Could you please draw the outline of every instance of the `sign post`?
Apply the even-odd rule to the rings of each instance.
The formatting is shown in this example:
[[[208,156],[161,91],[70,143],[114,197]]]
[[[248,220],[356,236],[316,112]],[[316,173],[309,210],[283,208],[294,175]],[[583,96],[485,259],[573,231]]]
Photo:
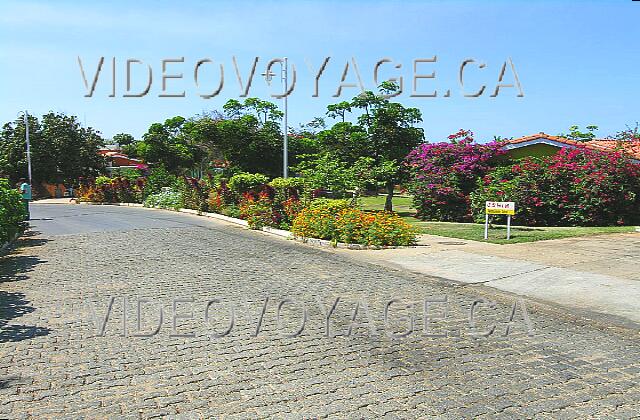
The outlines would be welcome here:
[[[515,202],[498,202],[486,201],[485,212],[485,220],[484,239],[487,240],[488,239],[488,235],[489,215],[494,214],[503,215],[507,215],[507,240],[511,239],[510,238],[511,230],[511,216],[515,214]]]

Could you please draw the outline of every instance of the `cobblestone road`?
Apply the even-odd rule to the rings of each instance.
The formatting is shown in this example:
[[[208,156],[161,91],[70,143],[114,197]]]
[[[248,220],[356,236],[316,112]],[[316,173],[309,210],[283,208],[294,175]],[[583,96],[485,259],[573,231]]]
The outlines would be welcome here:
[[[587,418],[630,418],[639,415],[640,340],[637,330],[614,328],[581,320],[531,302],[513,307],[516,298],[472,287],[464,287],[357,262],[343,256],[193,216],[138,209],[82,206],[83,217],[99,220],[106,213],[128,222],[128,228],[60,235],[43,234],[26,237],[20,249],[2,260],[0,269],[0,417],[131,417],[175,416],[181,418],[333,417],[340,418],[472,418]],[[158,332],[150,337],[133,336],[138,332],[137,303],[142,298],[140,332],[151,333],[158,329],[160,306],[164,315]],[[60,205],[66,210],[39,210],[54,219],[81,220]],[[429,304],[427,332],[447,337],[425,336],[424,301],[448,300]],[[390,336],[408,331],[410,315],[415,315],[414,332],[403,338]],[[299,337],[286,337],[301,329],[304,306],[308,318]],[[492,330],[494,334],[480,338],[473,335]],[[236,324],[230,324],[232,307]],[[37,223],[45,229],[47,221]]]

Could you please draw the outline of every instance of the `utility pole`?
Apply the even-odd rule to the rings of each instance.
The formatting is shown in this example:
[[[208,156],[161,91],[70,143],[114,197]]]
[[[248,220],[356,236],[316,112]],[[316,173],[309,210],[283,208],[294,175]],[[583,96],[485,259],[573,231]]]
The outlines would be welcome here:
[[[283,178],[288,178],[288,105],[287,101],[288,91],[288,58],[285,56],[281,62],[282,66],[281,77],[284,87],[284,92],[283,96],[284,106],[283,131]],[[261,74],[270,86],[272,78],[277,75],[269,70]]]
[[[26,134],[26,152],[27,156],[28,174],[29,185],[32,185],[32,179],[31,156],[30,145],[29,128],[28,113],[25,109],[24,114],[24,119]]]
[[[288,178],[288,106],[287,102],[288,78],[288,58],[284,57],[283,75],[284,87],[284,117],[283,140],[283,178]]]

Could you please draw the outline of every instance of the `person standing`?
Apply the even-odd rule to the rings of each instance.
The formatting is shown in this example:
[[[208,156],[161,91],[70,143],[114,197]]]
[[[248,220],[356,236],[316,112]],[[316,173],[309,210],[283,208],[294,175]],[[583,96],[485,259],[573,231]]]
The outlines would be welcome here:
[[[32,190],[30,185],[25,178],[21,178],[19,182],[21,183],[19,188],[22,196],[22,200],[26,215],[26,220],[30,220],[29,202],[31,201],[32,197]]]

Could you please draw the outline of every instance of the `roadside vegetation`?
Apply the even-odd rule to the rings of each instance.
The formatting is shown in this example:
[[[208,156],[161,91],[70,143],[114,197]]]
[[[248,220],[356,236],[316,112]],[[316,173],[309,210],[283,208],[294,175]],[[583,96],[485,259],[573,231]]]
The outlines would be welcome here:
[[[0,179],[0,246],[9,241],[18,233],[23,229],[25,215],[20,193],[16,189],[11,187],[6,179]]]
[[[290,178],[282,179],[282,113],[274,103],[254,98],[228,101],[220,112],[205,113],[188,118],[177,116],[152,124],[140,140],[126,133],[115,134],[111,143],[124,153],[143,162],[135,167],[108,171],[105,158],[97,151],[106,144],[98,131],[80,124],[76,117],[50,112],[39,119],[30,115],[28,121],[31,138],[34,184],[45,182],[73,185],[79,201],[143,203],[147,206],[172,209],[185,208],[245,219],[251,228],[274,227],[293,231],[298,236],[378,246],[415,244],[419,233],[477,240],[481,239],[486,201],[512,201],[516,203],[511,243],[633,230],[640,222],[640,166],[619,151],[595,151],[582,148],[564,149],[552,156],[512,158],[504,154],[500,137],[485,143],[476,142],[472,131],[460,130],[438,143],[425,142],[421,112],[392,101],[400,86],[384,81],[377,92],[365,92],[350,100],[328,105],[326,114],[296,128],[288,127]],[[27,172],[24,149],[25,121],[20,118],[4,125],[0,133],[0,173],[13,183]],[[505,244],[502,218],[493,217],[488,241]],[[640,141],[636,130],[626,130],[613,137],[617,142]],[[587,134],[572,126],[567,137],[592,140],[594,125]],[[4,236],[18,227],[3,214]]]

